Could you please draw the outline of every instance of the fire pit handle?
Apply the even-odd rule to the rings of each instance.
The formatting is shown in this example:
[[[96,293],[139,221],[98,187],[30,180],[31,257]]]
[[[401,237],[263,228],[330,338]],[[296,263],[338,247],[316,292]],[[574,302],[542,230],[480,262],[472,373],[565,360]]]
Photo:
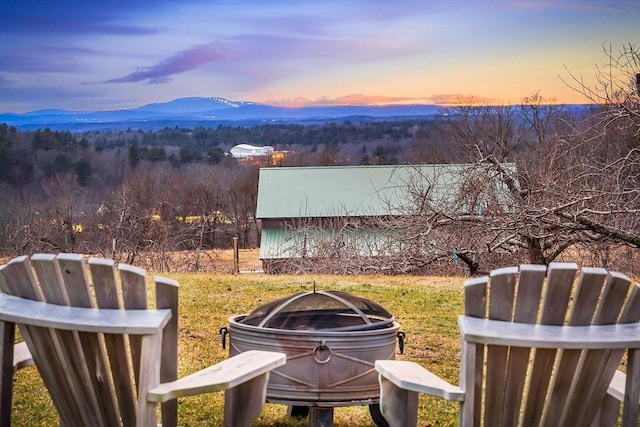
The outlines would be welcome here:
[[[397,334],[399,349],[401,355],[403,354],[404,350],[404,343],[406,336],[405,332],[399,331]]]
[[[221,336],[222,350],[226,349],[226,337],[229,333],[229,332],[228,328],[224,327],[223,327],[219,329],[219,333]]]
[[[313,358],[316,363],[320,364],[324,364],[328,363],[331,359],[332,355],[332,351],[330,347],[326,345],[324,340],[323,339],[322,343],[316,346],[313,351]],[[318,356],[319,352],[327,352],[328,350],[328,355],[327,357],[323,359],[319,359]]]

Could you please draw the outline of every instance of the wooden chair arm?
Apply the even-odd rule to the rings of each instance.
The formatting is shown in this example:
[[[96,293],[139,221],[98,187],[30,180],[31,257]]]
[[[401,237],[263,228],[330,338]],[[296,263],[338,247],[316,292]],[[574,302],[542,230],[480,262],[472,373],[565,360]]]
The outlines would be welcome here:
[[[195,373],[172,382],[161,384],[148,392],[148,400],[154,402],[164,402],[175,398],[230,389],[256,377],[264,374],[286,363],[286,357],[284,353],[253,350],[241,353]]]
[[[459,316],[458,323],[464,341],[484,344],[522,347],[576,349],[633,349],[640,348],[640,322],[622,324],[579,326],[560,326],[509,322],[465,316]]]
[[[460,401],[464,401],[464,391],[459,387],[453,385],[442,379],[415,362],[395,360],[377,360],[375,363],[375,368],[379,375],[388,380],[400,388],[411,391],[440,397],[447,400]]]
[[[223,427],[250,427],[255,419],[263,409],[266,402],[266,392],[270,371],[286,363],[286,353],[251,350],[231,357],[221,362],[190,375],[172,382],[161,384],[148,392],[147,397],[149,402],[165,402],[174,398],[225,390],[225,401]]]
[[[376,360],[375,369],[379,373],[380,393],[380,399],[379,403],[381,412],[390,427],[417,427],[418,394],[423,393],[441,397],[445,399],[462,402],[465,397],[464,391],[460,388],[449,383],[433,374],[419,364],[407,361],[385,360]]]

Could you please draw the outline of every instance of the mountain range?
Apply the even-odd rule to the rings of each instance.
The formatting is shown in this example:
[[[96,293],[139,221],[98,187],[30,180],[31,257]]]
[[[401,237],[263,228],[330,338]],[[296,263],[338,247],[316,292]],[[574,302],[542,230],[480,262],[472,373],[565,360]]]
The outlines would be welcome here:
[[[106,111],[74,111],[55,109],[40,110],[24,113],[8,113],[0,114],[0,123],[4,123],[22,130],[32,130],[48,128],[52,130],[68,130],[74,132],[97,130],[119,130],[130,129],[154,130],[176,126],[185,128],[208,127],[221,125],[250,126],[268,123],[299,123],[304,124],[351,120],[351,121],[394,120],[402,118],[424,118],[438,114],[440,107],[436,105],[333,106],[321,106],[293,108],[267,105],[246,101],[232,101],[217,97],[190,97],[176,99],[168,102],[147,104],[136,108]]]

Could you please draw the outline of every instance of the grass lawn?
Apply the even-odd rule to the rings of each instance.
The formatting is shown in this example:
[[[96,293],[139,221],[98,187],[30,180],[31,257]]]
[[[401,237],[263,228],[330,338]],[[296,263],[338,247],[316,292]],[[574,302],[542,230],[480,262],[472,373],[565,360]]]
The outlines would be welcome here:
[[[460,340],[457,327],[457,317],[463,311],[462,278],[423,277],[343,276],[278,276],[254,274],[231,275],[229,274],[164,274],[180,282],[179,357],[179,375],[183,376],[227,358],[227,350],[222,350],[219,332],[219,327],[228,326],[228,317],[249,312],[254,308],[277,298],[312,289],[314,281],[318,290],[340,290],[378,302],[396,317],[406,335],[404,355],[397,354],[395,358],[416,361],[454,384],[458,384]],[[55,411],[34,367],[18,370],[15,381],[13,420],[14,426],[55,426],[58,422]],[[215,393],[179,399],[179,426],[218,426],[222,424],[223,393]],[[420,396],[419,426],[457,426],[458,405],[432,397]],[[355,427],[374,426],[365,407],[349,407],[335,409],[334,425]],[[287,418],[285,405],[268,404],[254,426],[304,426],[308,423]]]

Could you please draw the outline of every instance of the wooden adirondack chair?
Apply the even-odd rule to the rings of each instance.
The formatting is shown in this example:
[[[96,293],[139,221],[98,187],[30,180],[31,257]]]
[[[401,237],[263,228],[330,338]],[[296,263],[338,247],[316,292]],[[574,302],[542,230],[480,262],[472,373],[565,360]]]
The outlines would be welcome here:
[[[20,343],[12,350],[16,324],[50,394],[63,426],[156,426],[156,404],[162,402],[162,421],[164,426],[175,426],[177,422],[177,397],[225,389],[224,426],[249,426],[264,406],[269,371],[285,363],[287,357],[282,353],[256,351],[243,353],[177,381],[178,286],[175,281],[155,276],[155,309],[147,308],[146,271],[121,263],[117,268],[111,260],[94,258],[88,259],[78,254],[38,255],[19,257],[0,267],[0,332],[2,336],[2,374],[0,388],[0,426],[10,425],[12,375],[21,363],[29,363],[30,359]],[[14,353],[23,361],[17,364],[12,360]]]
[[[376,361],[381,388],[381,411],[392,427],[416,426],[418,393],[425,393],[460,402],[460,425],[465,426],[610,426],[616,423],[620,414],[617,399],[623,400],[622,424],[626,427],[637,427],[640,395],[640,284],[633,285],[627,276],[597,268],[583,268],[576,281],[577,265],[568,263],[551,263],[549,267],[533,265],[506,268],[493,271],[490,276],[468,280],[465,284],[465,312],[458,322],[462,337],[461,378],[459,387],[449,384],[416,363],[404,361]],[[627,350],[626,376],[617,370]]]

